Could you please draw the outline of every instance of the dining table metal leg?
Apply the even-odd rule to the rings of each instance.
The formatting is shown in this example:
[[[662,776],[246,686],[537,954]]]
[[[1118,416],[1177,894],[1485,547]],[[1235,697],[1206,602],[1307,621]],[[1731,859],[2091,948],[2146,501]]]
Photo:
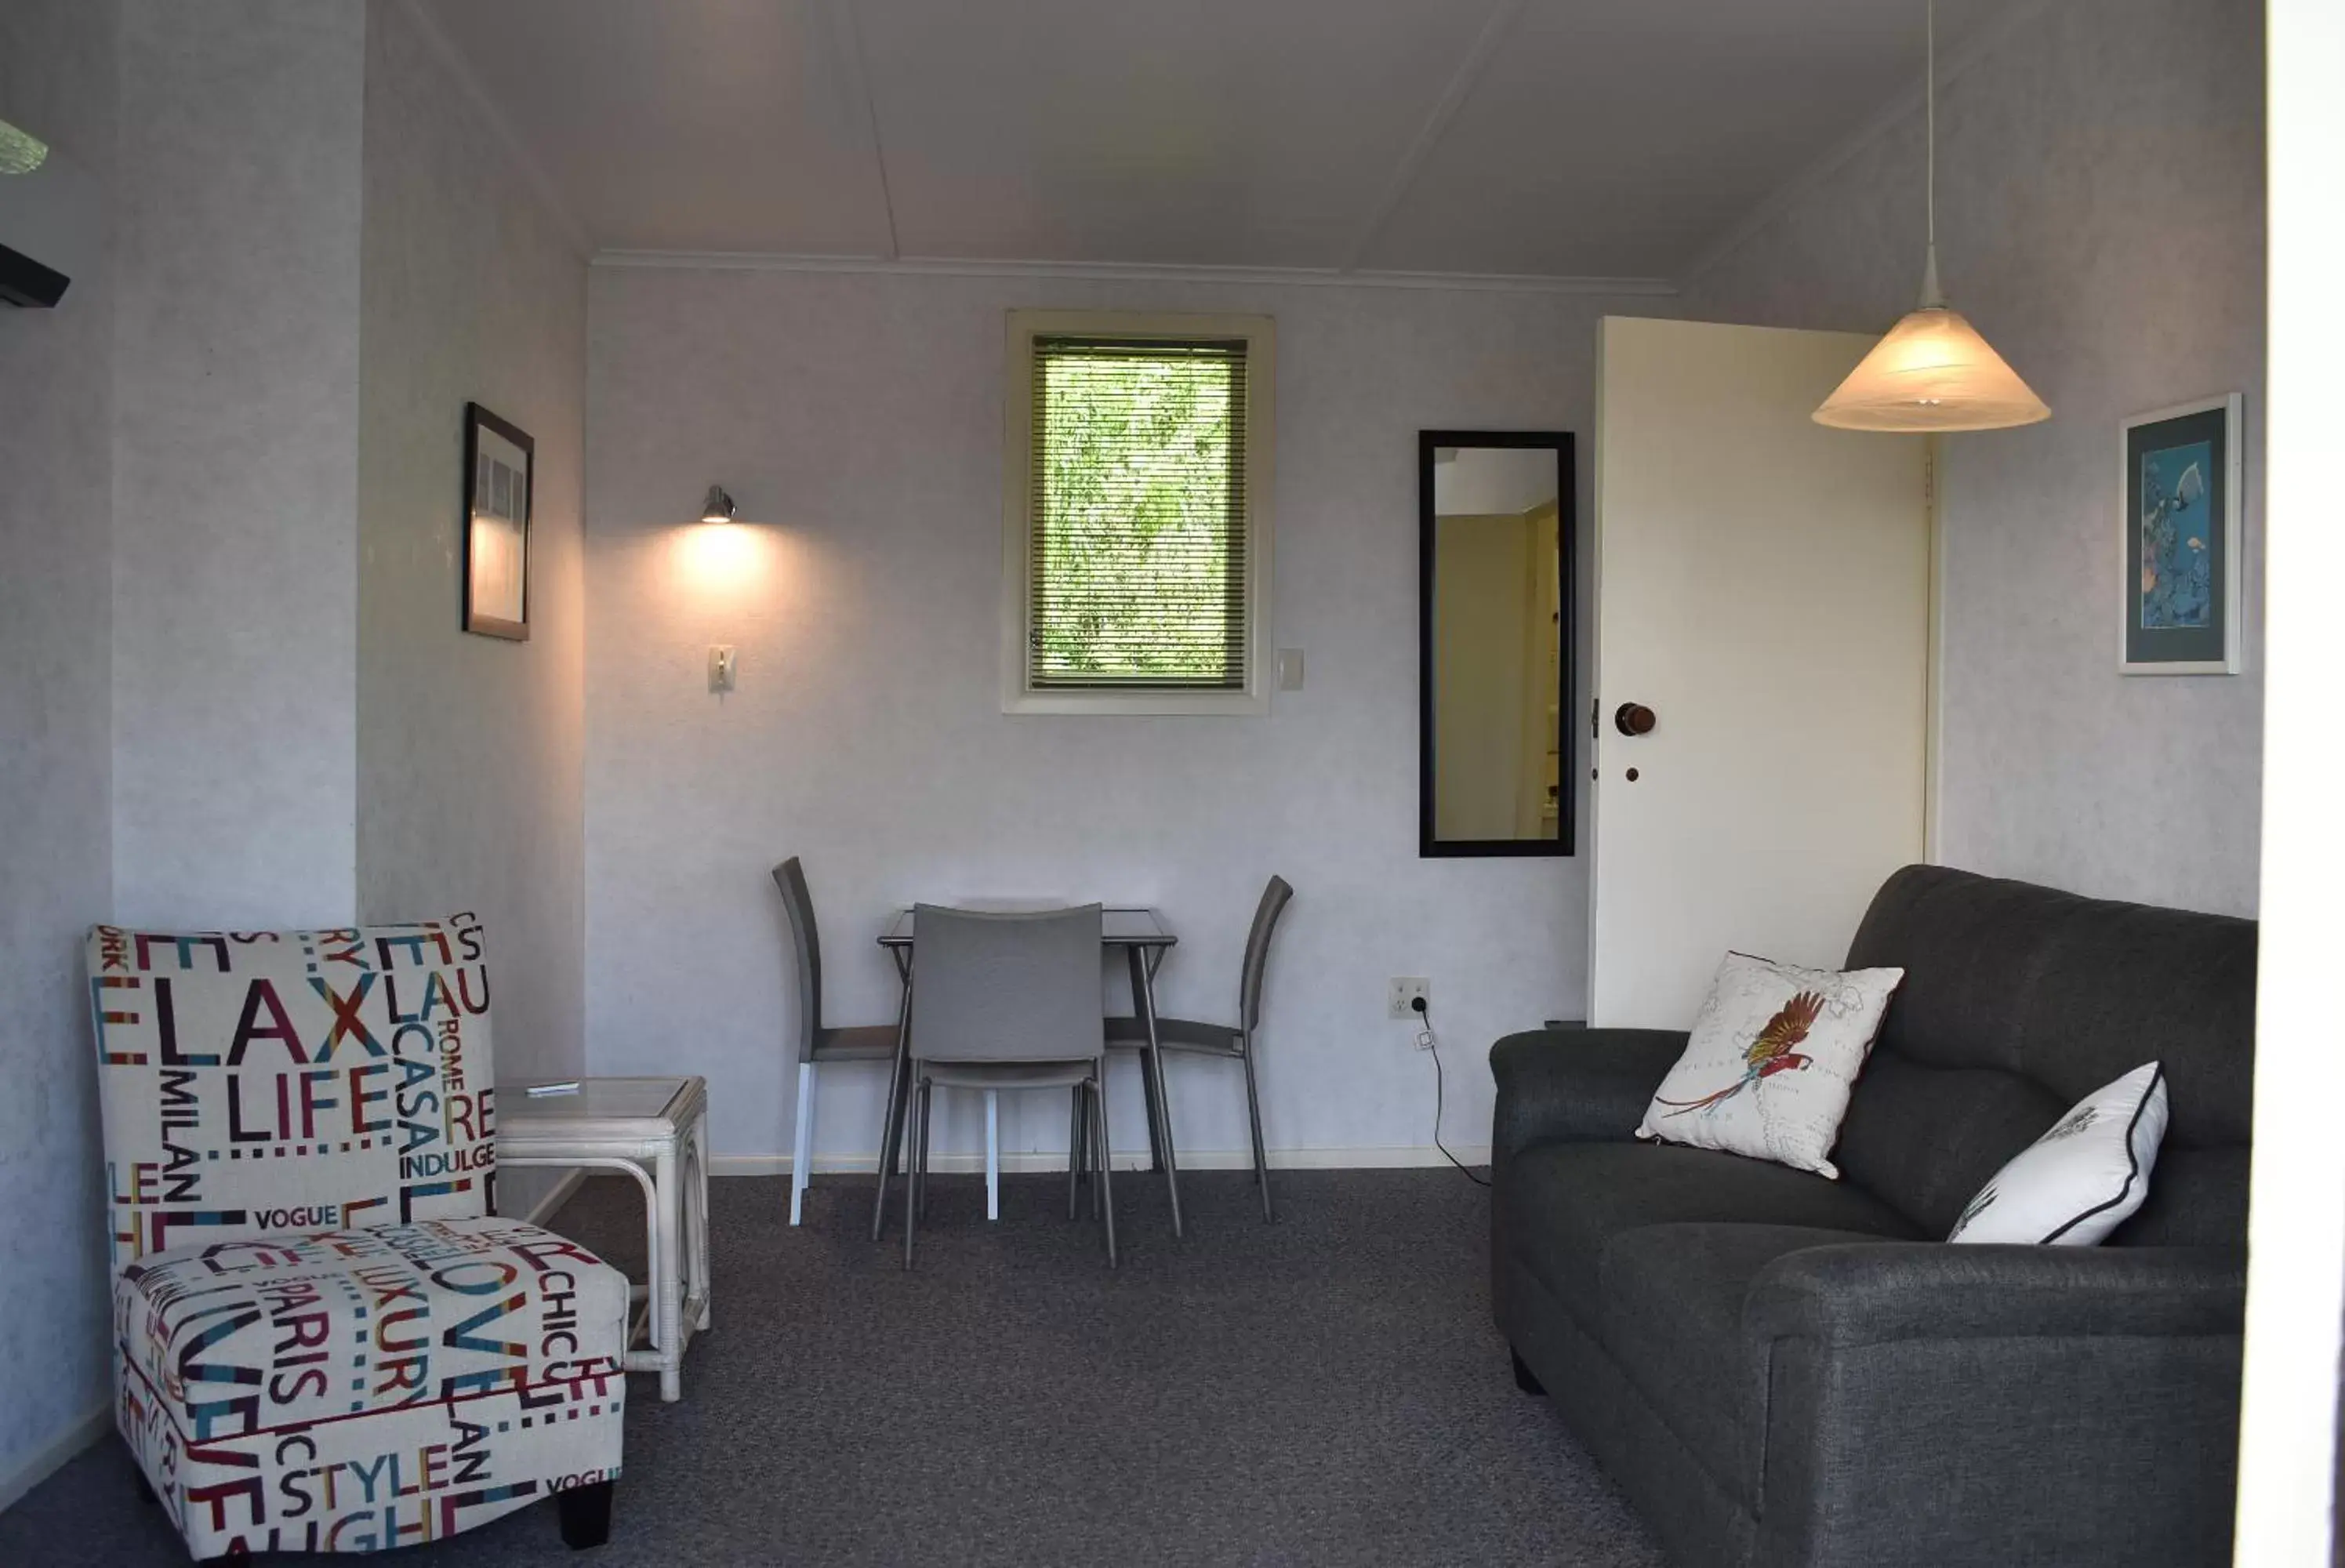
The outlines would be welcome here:
[[[910,974],[907,959],[898,954],[896,958],[904,985],[899,1011],[898,1038],[883,1123],[881,1145],[878,1157],[871,1237],[875,1242],[882,1238],[888,1185],[895,1172],[907,1108]]]
[[[1163,1169],[1163,1147],[1160,1133],[1161,1108],[1157,1098],[1154,1080],[1143,1061],[1140,1075],[1142,1092],[1150,1149],[1149,1168],[1152,1173]],[[1134,1011],[1136,1017],[1140,1010],[1138,981],[1135,976]]]
[[[1094,1190],[1095,1209],[1101,1213],[1109,1267],[1115,1267],[1117,1260],[1114,1212],[1111,1177],[1112,1151],[1109,1142],[1104,1065],[1103,1061],[1091,1087],[1096,1099],[1096,1158]]]
[[[1165,1178],[1173,1232],[1177,1239],[1183,1234],[1178,1184],[1177,1159],[1172,1132],[1170,1106],[1166,1092],[1152,981],[1154,966],[1136,946],[1129,949],[1135,1006],[1142,1019],[1146,1040],[1142,1065],[1143,1078],[1150,1087],[1152,1136],[1159,1152]]]
[[[1071,1221],[1078,1219],[1078,1191],[1081,1165],[1081,1139],[1083,1134],[1082,1115],[1084,1090],[1078,1087],[1071,1097],[1071,1114],[1068,1155],[1068,1217]]]

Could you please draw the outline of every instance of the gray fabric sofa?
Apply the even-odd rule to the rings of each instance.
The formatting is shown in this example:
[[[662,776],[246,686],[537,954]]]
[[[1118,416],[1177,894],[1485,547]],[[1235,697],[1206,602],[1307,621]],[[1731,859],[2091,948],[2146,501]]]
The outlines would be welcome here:
[[[1902,869],[1880,889],[1851,946],[1848,966],[1903,966],[1907,972],[1853,1095],[1834,1155],[1839,1181],[1731,1155],[1633,1141],[1632,1130],[1686,1037],[1645,1029],[1529,1033],[1497,1043],[1492,1255],[1494,1310],[1526,1390],[1546,1392],[1681,1563],[1856,1568],[1890,1564],[2173,1564],[2228,1563],[2243,1306],[2256,927],[2244,920],[2094,900],[1942,867]],[[2166,1064],[2172,1115],[2146,1206],[2099,1248],[1944,1245],[1941,1240],[1974,1189],[2078,1098],[2152,1057]]]

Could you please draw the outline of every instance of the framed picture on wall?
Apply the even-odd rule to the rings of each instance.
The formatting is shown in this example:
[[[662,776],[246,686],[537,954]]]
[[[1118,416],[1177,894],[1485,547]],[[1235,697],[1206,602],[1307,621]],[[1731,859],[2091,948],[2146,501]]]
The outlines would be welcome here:
[[[466,404],[464,450],[463,571],[462,623],[465,632],[516,641],[528,639],[528,571],[534,442],[525,431],[474,402]]]
[[[2126,419],[2121,430],[2122,473],[2120,668],[2127,674],[2227,674],[2239,672],[2244,567],[2241,537],[2241,397],[2235,393]]]

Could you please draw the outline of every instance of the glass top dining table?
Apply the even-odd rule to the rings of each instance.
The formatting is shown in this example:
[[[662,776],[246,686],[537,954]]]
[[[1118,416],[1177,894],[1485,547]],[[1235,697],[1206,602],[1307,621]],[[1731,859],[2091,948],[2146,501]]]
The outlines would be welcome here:
[[[1135,907],[1102,907],[1102,941],[1104,946],[1162,949],[1177,944],[1178,939],[1155,908]],[[915,941],[915,912],[910,909],[898,910],[878,941],[885,947],[909,947]]]

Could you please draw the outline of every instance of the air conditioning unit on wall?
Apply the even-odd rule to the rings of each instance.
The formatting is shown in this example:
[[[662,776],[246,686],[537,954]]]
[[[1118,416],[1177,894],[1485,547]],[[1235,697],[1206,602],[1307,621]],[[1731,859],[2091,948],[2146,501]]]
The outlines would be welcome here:
[[[0,301],[21,307],[49,308],[58,304],[75,278],[95,263],[101,222],[96,183],[55,149],[30,134],[0,120]]]

